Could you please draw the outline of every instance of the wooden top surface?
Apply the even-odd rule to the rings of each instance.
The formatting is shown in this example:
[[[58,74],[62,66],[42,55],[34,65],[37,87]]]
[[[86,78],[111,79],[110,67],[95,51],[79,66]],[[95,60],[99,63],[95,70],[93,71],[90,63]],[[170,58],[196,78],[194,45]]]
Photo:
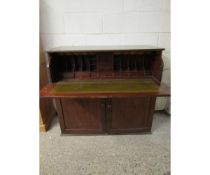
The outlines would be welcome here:
[[[86,51],[134,51],[143,50],[156,51],[160,51],[165,49],[163,48],[159,48],[154,46],[140,45],[122,45],[110,46],[106,45],[108,46],[64,46],[53,48],[46,51],[50,53],[57,52],[66,52],[73,51],[77,52]]]
[[[56,84],[50,84],[44,88],[42,89],[41,94],[42,97],[89,97],[111,97],[132,96],[142,96],[146,95],[157,96],[159,93],[159,96],[167,96],[170,94],[169,90],[165,87],[157,85],[152,79],[113,79],[111,80],[76,80],[54,83]]]

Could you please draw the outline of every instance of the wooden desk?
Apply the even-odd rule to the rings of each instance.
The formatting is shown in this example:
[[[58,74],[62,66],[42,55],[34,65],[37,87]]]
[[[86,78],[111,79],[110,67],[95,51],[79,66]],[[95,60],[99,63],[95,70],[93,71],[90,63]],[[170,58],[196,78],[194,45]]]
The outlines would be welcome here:
[[[161,83],[163,64],[161,56],[162,48],[158,48],[142,46],[122,46],[120,47],[97,47],[93,48],[83,47],[73,47],[55,48],[48,52],[48,72],[51,78],[51,82],[41,90],[40,95],[43,98],[55,98],[60,122],[61,130],[63,134],[91,134],[114,133],[126,133],[151,132],[152,121],[156,98],[158,96],[170,96],[170,90],[167,86]]]

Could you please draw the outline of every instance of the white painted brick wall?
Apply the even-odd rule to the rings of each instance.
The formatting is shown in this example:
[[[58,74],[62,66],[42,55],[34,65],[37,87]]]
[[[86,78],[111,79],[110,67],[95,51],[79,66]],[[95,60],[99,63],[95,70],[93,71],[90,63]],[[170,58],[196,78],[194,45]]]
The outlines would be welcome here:
[[[170,84],[170,4],[170,0],[40,0],[40,31],[43,44],[46,50],[54,47],[68,45],[133,45],[137,44],[158,46],[166,49],[163,53],[164,66],[163,81]],[[167,100],[161,100],[159,98],[155,109],[163,109]]]
[[[158,38],[158,34],[156,33],[132,33],[130,34],[124,34],[123,37],[124,41],[123,39],[123,44],[126,45],[151,45],[156,46],[157,44]]]
[[[48,5],[51,9],[61,11],[64,13],[85,13],[89,12],[98,13],[121,12],[123,11],[123,0],[41,0],[42,2],[41,1],[42,5],[44,3]]]
[[[143,32],[147,33],[156,32],[156,33],[161,32],[170,32],[170,19],[169,12],[126,12],[124,13],[112,14],[104,15],[103,18],[103,32],[106,33],[139,33]]]
[[[170,11],[170,0],[124,0],[124,3],[125,11],[154,11],[152,12],[157,11]]]
[[[168,52],[170,51],[170,33],[161,33],[159,34],[158,45],[159,47],[163,47],[167,50],[165,51]]]
[[[76,45],[74,46],[85,45],[86,43],[86,36],[84,35],[79,34],[75,35],[71,34],[44,34],[46,35],[42,35],[42,39],[43,45],[47,46],[47,50],[49,48],[60,47],[58,46]]]
[[[98,33],[102,33],[102,19],[101,15],[96,14],[92,13],[91,14],[87,13],[79,13],[75,14],[64,14],[64,19],[65,33],[72,34],[76,33],[78,34],[89,33],[93,33],[97,34]]]
[[[119,45],[121,42],[121,44],[123,43],[123,39],[122,34],[105,34],[101,35],[102,34],[98,35],[88,35],[86,38],[86,44],[89,45],[110,45],[110,43],[113,45]]]

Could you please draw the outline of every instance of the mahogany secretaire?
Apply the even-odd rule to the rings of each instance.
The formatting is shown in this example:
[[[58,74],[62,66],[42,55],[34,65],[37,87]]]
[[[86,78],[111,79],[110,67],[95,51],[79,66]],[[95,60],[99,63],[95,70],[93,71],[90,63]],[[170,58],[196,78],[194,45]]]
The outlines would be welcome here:
[[[163,68],[163,63],[161,55],[164,49],[150,46],[88,46],[84,47],[63,47],[57,48],[47,51],[47,66],[49,75],[50,83],[41,90],[40,94],[41,98],[55,98],[61,130],[63,134],[92,134],[115,133],[129,133],[150,132],[151,129],[156,98],[158,96],[170,96],[170,90],[166,85],[161,84],[161,80]]]

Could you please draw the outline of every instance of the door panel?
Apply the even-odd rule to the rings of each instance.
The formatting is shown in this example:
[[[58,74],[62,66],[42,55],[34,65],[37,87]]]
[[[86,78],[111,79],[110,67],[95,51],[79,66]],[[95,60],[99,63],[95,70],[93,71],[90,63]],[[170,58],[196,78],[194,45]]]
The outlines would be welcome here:
[[[66,131],[70,133],[100,133],[104,131],[105,112],[105,108],[103,99],[67,99],[63,98],[61,101],[63,109],[63,116],[64,120],[65,130]]]
[[[150,114],[149,116],[150,104],[150,97],[142,97],[140,98],[116,98],[110,99],[110,104],[108,104],[108,111],[109,109],[108,116],[108,128],[109,132],[113,133],[124,132],[136,132],[146,130],[144,131],[149,131],[150,127],[148,125],[149,121]]]

